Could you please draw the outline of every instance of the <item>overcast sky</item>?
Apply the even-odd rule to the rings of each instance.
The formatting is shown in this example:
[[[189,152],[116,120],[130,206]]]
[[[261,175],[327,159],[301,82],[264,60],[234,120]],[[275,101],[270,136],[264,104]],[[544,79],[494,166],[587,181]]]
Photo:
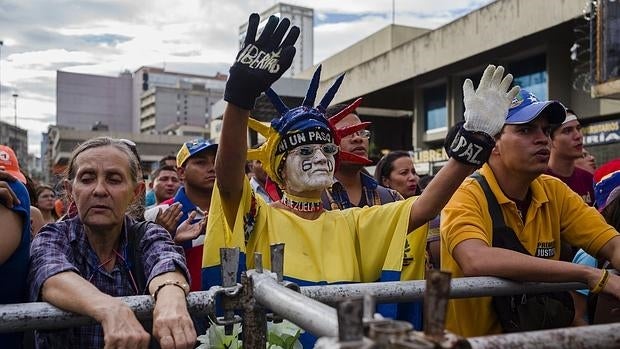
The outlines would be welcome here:
[[[179,0],[175,1],[153,0],[0,0],[0,39],[5,44],[1,47],[0,66],[1,99],[0,114],[3,121],[13,123],[14,101],[12,94],[17,93],[18,126],[28,129],[29,152],[39,154],[41,133],[47,130],[47,125],[55,123],[55,107],[56,70],[115,76],[125,70],[133,71],[142,66],[162,66],[165,62],[167,70],[212,75],[219,71],[225,73],[237,51],[238,26],[246,21],[249,13],[263,11],[277,2],[272,0]],[[285,2],[315,9],[314,47],[314,62],[317,63],[387,25],[392,22],[392,4],[395,3],[395,23],[428,28],[436,28],[487,4],[493,0],[289,0]]]

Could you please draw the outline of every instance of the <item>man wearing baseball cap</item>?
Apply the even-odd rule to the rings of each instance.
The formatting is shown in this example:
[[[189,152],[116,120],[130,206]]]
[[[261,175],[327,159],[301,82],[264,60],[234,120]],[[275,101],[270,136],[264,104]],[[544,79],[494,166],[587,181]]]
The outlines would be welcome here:
[[[0,145],[0,222],[2,222],[2,239],[0,239],[0,282],[10,282],[10,287],[0,287],[0,304],[6,304],[19,303],[27,301],[26,278],[27,280],[30,238],[30,204],[28,192],[25,186],[26,178],[20,171],[17,158],[13,150],[8,146]],[[0,348],[20,348],[22,344],[22,333],[0,333]]]
[[[203,247],[206,220],[211,202],[211,196],[215,181],[214,161],[217,150],[217,144],[204,139],[196,139],[184,143],[177,154],[176,159],[179,176],[184,185],[180,187],[174,197],[153,208],[146,211],[144,216],[148,220],[153,221],[167,228],[174,238],[175,242],[182,245],[185,250],[187,265],[190,272],[192,291],[201,289],[201,274]]]
[[[620,298],[620,278],[598,269],[559,261],[561,237],[574,246],[580,247],[592,254],[608,258],[616,268],[620,267],[620,239],[616,230],[607,224],[595,208],[584,205],[583,199],[558,179],[544,174],[549,160],[551,141],[549,136],[551,125],[562,123],[566,116],[564,105],[556,101],[540,101],[528,91],[521,90],[509,109],[504,126],[495,137],[495,144],[488,162],[477,172],[482,177],[466,179],[442,211],[441,228],[441,269],[452,272],[453,277],[474,276],[494,276],[520,281],[585,282],[593,292],[606,292]],[[466,337],[500,333],[510,330],[506,323],[502,324],[490,297],[450,300],[446,328]],[[541,328],[566,327],[573,322],[570,296],[562,320]],[[506,239],[513,235],[513,248],[493,246],[507,246],[496,239]],[[495,231],[493,222],[497,220],[497,216],[502,216],[505,226]],[[495,198],[500,211],[493,218],[490,212]],[[487,183],[490,203],[481,186]]]

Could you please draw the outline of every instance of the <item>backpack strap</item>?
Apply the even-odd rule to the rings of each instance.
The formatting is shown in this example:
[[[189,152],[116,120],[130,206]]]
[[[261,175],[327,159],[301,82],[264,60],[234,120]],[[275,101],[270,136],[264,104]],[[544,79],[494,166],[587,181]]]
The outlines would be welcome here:
[[[500,206],[488,183],[483,175],[478,172],[474,172],[470,177],[474,178],[480,185],[484,193],[487,200],[488,210],[491,216],[493,223],[493,231],[492,246],[504,248],[525,254],[531,255],[521,243],[513,230],[506,225],[503,216]]]
[[[148,230],[149,221],[142,221],[140,222],[134,222],[127,230],[127,258],[135,281],[138,288],[143,294],[147,294],[146,289],[146,281],[144,267],[142,260],[142,253],[140,249],[140,242]]]

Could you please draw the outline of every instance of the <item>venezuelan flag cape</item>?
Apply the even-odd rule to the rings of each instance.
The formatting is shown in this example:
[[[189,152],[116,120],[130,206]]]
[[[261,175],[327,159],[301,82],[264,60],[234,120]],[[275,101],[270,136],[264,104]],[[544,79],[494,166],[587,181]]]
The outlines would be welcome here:
[[[247,179],[233,227],[229,227],[226,221],[218,188],[215,186],[212,198],[204,247],[202,277],[203,290],[221,284],[221,275],[219,249],[223,247],[239,247],[241,251],[239,271],[254,268],[253,253],[262,252],[264,268],[270,269],[269,248],[272,243],[285,243],[284,258],[284,278],[302,286],[357,282],[396,281],[401,280],[410,211],[414,198],[384,205],[335,211],[325,211],[317,220],[305,220],[288,211],[271,207],[259,197],[254,197]],[[409,234],[408,246],[416,248],[408,249],[415,261],[404,268],[408,278],[424,278],[424,250],[426,239],[426,227]],[[314,340],[307,336],[301,340],[305,347],[309,347]],[[386,315],[394,318],[398,317],[394,306],[392,312]]]

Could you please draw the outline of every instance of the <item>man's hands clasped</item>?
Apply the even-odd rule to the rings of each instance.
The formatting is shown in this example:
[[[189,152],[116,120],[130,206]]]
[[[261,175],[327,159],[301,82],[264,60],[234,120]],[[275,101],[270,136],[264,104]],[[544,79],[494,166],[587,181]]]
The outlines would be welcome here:
[[[224,99],[228,102],[247,110],[251,110],[257,97],[268,88],[291,66],[295,51],[294,45],[299,35],[300,31],[298,27],[294,26],[287,32],[291,22],[285,18],[279,21],[277,17],[271,16],[268,20],[259,38],[255,40],[260,19],[257,13],[249,16],[248,26],[243,48],[239,52],[235,62],[231,68],[229,78],[227,82]]]

